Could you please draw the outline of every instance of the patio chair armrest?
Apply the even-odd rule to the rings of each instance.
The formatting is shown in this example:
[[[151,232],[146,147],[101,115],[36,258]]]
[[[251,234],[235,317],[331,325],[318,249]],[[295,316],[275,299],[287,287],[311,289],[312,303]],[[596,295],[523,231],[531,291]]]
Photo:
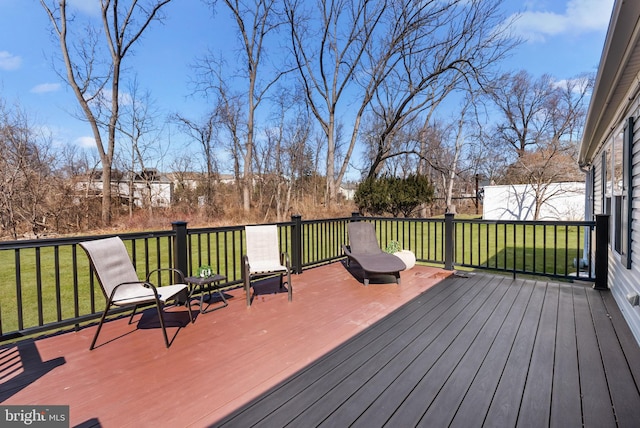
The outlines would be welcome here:
[[[347,267],[350,266],[350,261],[352,257],[352,254],[350,250],[350,246],[348,245],[343,244],[342,247],[344,254],[347,257],[346,262]]]
[[[149,272],[146,278],[146,282],[150,283],[151,285],[150,279],[151,275],[157,272],[167,271],[171,271],[172,272],[177,273],[180,279],[179,283],[184,283],[185,281],[185,276],[183,272],[179,269],[175,268],[156,268],[158,269],[154,269]]]
[[[249,259],[247,255],[243,255],[242,259],[243,277],[249,277],[250,269],[250,264]]]
[[[157,287],[148,281],[144,281],[140,280],[141,281],[131,281],[125,282],[118,284],[114,287],[110,297],[108,298],[112,301],[119,287],[123,286],[124,285],[139,284],[147,288],[151,288],[153,292],[156,297],[158,296],[156,288],[158,288]]]
[[[120,287],[120,286],[127,285],[136,284],[140,284],[148,288],[151,287],[155,288],[155,286],[151,283],[148,281],[144,280],[141,280],[137,281],[132,281],[124,282],[119,284],[114,287],[114,290]]]

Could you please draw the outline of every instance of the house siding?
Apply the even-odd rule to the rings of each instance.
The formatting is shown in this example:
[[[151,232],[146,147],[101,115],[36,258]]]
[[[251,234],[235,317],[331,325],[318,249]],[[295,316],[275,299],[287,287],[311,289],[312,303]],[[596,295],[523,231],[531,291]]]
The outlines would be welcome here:
[[[630,327],[636,340],[640,345],[640,306],[632,306],[627,299],[628,294],[640,294],[640,125],[640,115],[637,100],[619,122],[611,125],[615,133],[621,128],[628,117],[633,116],[636,120],[634,127],[632,174],[632,205],[631,240],[630,246],[631,250],[631,268],[627,269],[622,260],[622,256],[609,245],[609,268],[608,285],[622,313]],[[594,158],[597,162],[594,166],[596,174],[594,193],[594,210],[596,214],[603,213],[602,199],[602,151],[606,148],[606,144]],[[610,233],[614,232],[613,216],[610,223],[612,229]]]
[[[593,214],[599,214],[603,213],[602,196],[602,165],[599,163],[593,166],[594,173],[595,175],[594,179],[593,198]]]

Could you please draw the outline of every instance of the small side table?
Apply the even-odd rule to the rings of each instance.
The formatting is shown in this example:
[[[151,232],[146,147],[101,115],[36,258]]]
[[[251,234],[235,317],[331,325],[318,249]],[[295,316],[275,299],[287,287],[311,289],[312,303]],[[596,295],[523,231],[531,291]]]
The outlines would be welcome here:
[[[226,276],[217,274],[207,277],[190,276],[185,278],[185,282],[189,285],[189,301],[196,293],[200,292],[200,313],[203,314],[228,306],[228,303],[223,293],[219,288],[220,281],[225,280]],[[222,301],[222,304],[209,309],[211,305],[212,287],[214,293],[218,293]],[[205,291],[208,292],[209,298],[209,302],[206,308],[204,308],[204,297]]]

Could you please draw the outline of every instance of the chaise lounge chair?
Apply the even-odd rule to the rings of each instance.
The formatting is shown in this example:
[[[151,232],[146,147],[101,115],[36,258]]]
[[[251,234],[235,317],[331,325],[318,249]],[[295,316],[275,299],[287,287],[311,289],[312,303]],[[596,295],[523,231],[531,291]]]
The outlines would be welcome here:
[[[364,273],[364,284],[366,287],[369,283],[369,274],[389,274],[394,275],[398,284],[400,284],[400,271],[407,269],[404,262],[399,258],[391,254],[382,251],[375,236],[375,230],[373,224],[366,222],[352,222],[348,224],[349,246],[343,246],[343,250],[347,258],[347,266],[349,266],[349,261],[354,260],[359,264]]]

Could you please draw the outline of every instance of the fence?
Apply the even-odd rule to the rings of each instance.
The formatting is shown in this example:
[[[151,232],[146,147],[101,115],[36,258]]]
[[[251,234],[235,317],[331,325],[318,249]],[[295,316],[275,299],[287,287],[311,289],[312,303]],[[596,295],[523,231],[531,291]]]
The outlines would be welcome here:
[[[304,220],[299,216],[293,216],[289,222],[278,223],[281,251],[290,253],[293,273],[300,273],[305,269],[343,259],[342,245],[348,244],[347,225],[350,221],[369,221],[375,224],[378,240],[383,248],[391,241],[397,241],[402,248],[413,251],[418,262],[442,265],[446,270],[461,267],[570,279],[596,280],[596,285],[606,288],[606,235],[597,239],[604,245],[604,256],[596,257],[604,266],[593,266],[591,252],[596,222],[537,222],[462,220],[449,215],[435,219],[376,218],[354,215],[350,217],[321,220]],[[0,342],[36,333],[72,326],[76,328],[99,317],[104,307],[104,298],[79,243],[85,240],[102,238],[96,236],[7,242],[0,242]],[[242,282],[242,256],[245,252],[244,226],[190,229],[186,222],[174,222],[172,230],[119,235],[128,247],[133,263],[141,277],[160,267],[177,267],[188,275],[194,274],[200,265],[209,265],[215,271],[228,277],[224,287],[238,287]],[[158,285],[168,284],[172,279],[165,273],[151,279]],[[608,234],[608,220],[599,223],[598,228]]]

